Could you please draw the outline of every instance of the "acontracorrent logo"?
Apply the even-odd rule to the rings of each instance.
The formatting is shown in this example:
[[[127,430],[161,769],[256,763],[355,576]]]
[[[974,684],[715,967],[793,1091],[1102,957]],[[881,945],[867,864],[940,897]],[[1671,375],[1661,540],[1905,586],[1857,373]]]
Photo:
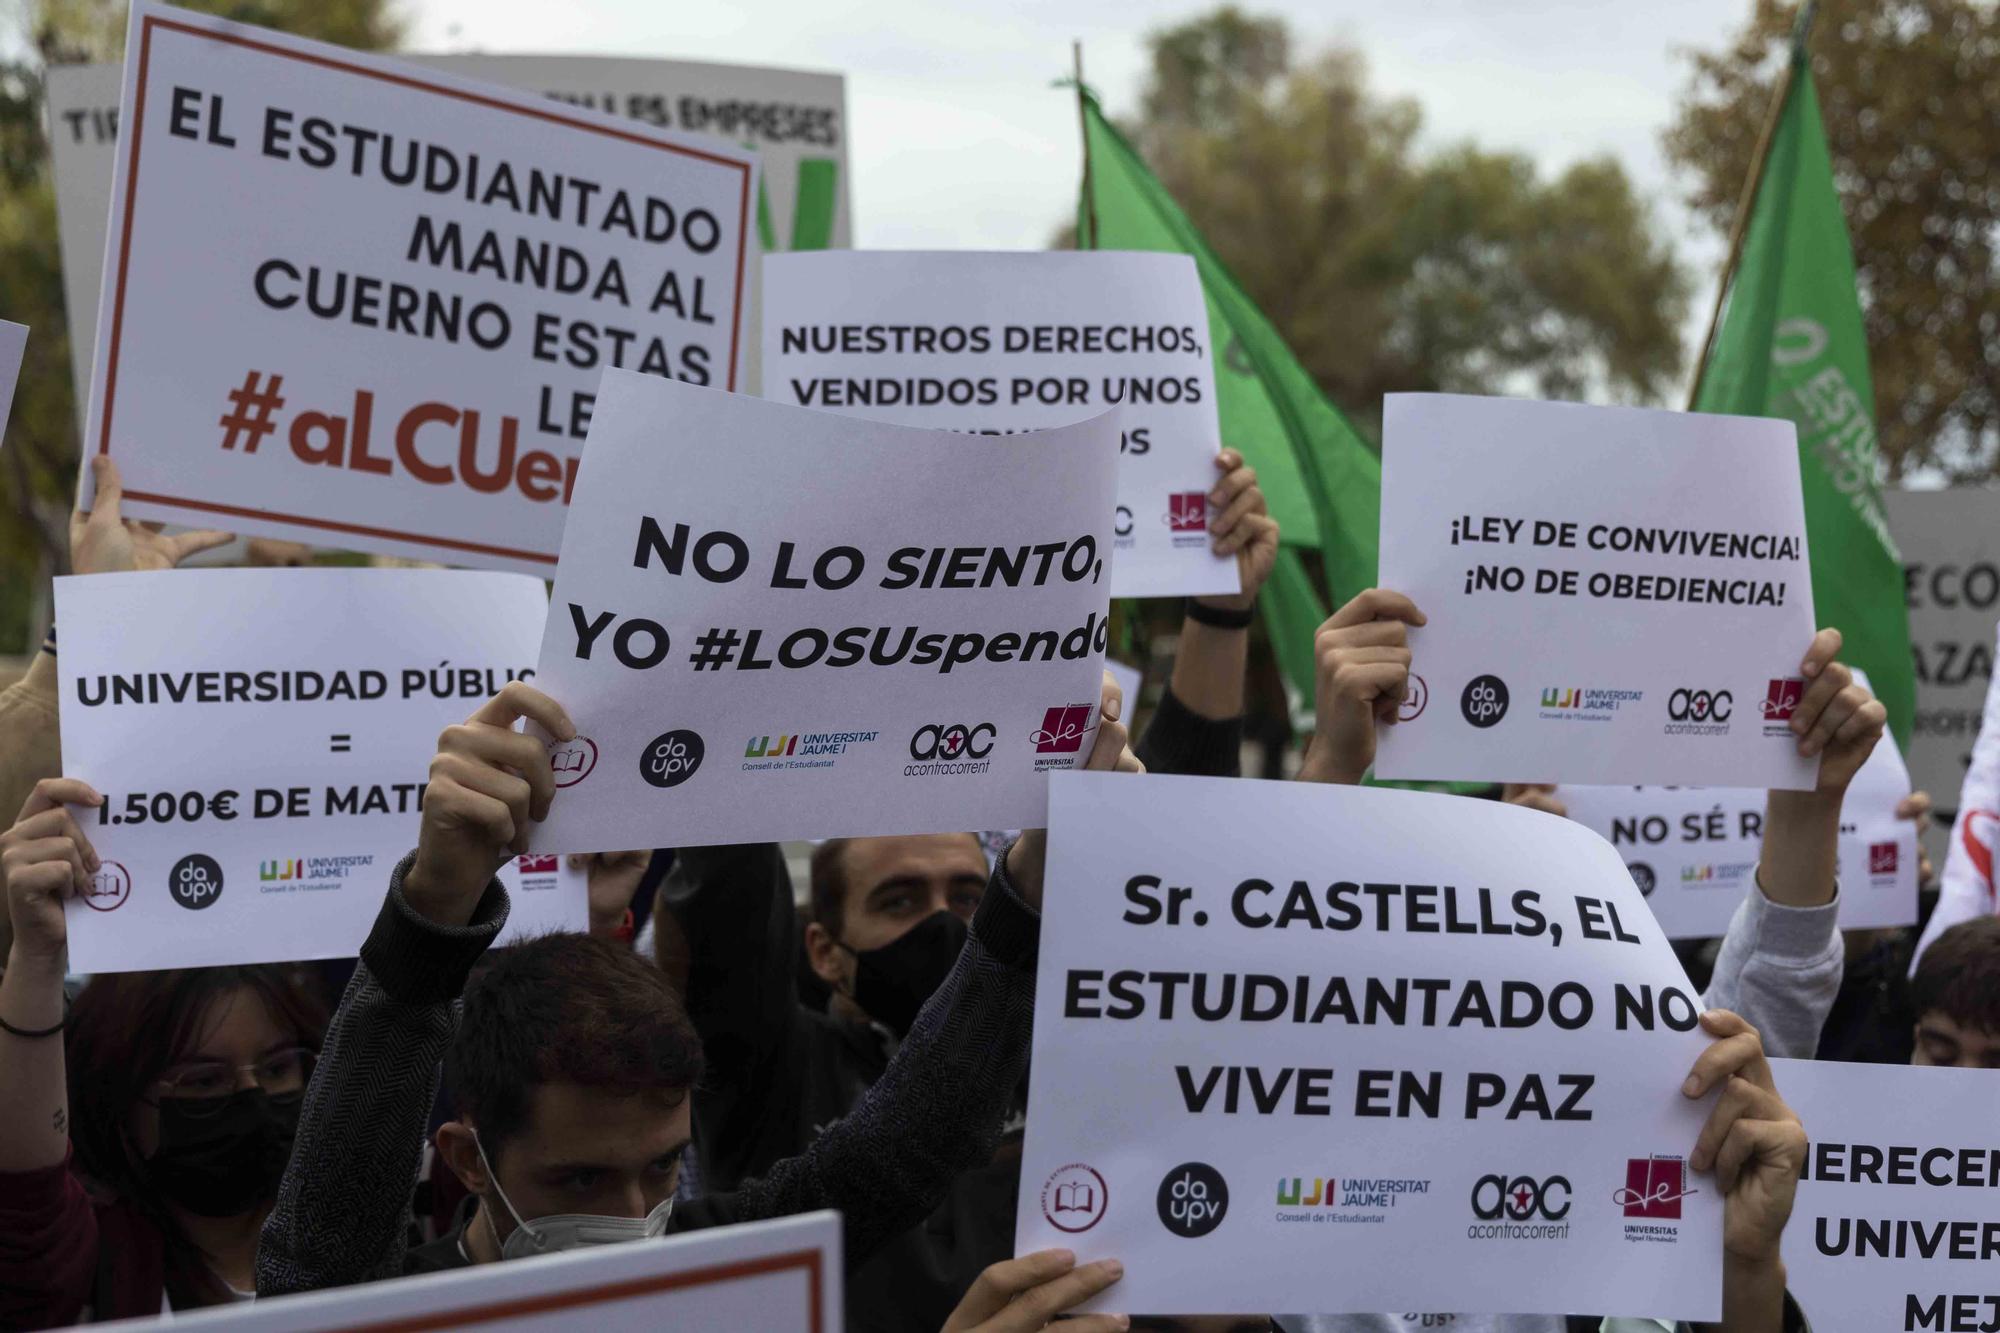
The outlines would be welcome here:
[[[997,726],[991,722],[968,723],[927,723],[914,732],[909,743],[909,754],[914,763],[905,765],[904,776],[954,776],[986,773],[991,767],[990,755],[997,736]]]
[[[642,778],[650,784],[663,789],[675,787],[693,776],[700,766],[705,752],[704,742],[698,734],[690,730],[676,729],[654,738],[642,751],[639,767]]]
[[[1472,1189],[1470,1201],[1475,1223],[1467,1226],[1468,1239],[1535,1240],[1557,1240],[1567,1238],[1570,1225],[1564,1220],[1570,1211],[1572,1187],[1567,1176],[1553,1175],[1543,1178],[1524,1175],[1491,1174],[1479,1177]]]
[[[1668,722],[1663,730],[1666,735],[1723,735],[1729,731],[1734,708],[1732,692],[1682,686],[1671,692],[1668,698]]]

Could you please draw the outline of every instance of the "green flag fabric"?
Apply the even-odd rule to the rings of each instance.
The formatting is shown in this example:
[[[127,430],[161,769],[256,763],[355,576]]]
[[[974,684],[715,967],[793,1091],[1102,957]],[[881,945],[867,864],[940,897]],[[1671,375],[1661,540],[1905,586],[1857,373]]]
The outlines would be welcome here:
[[[1834,182],[1815,89],[1803,51],[1795,49],[1791,88],[1775,129],[1724,316],[1694,404],[1697,410],[1791,419],[1797,425],[1814,600],[1820,625],[1838,627],[1844,635],[1843,660],[1866,670],[1899,742],[1907,748],[1914,716],[1915,684],[1901,559],[1889,532],[1878,486],[1874,398],[1849,237]]]
[[[1269,320],[1256,307],[1122,134],[1104,117],[1093,94],[1080,88],[1087,162],[1087,193],[1079,199],[1078,247],[1180,252],[1195,259],[1207,301],[1221,435],[1254,466],[1286,543],[1321,549],[1333,604],[1338,605],[1376,581],[1380,460],[1300,365]]]

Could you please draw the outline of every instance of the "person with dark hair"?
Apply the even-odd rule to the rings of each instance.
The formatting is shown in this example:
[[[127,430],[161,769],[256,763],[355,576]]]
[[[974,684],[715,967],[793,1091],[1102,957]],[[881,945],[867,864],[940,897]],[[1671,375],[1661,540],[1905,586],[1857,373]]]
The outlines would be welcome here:
[[[679,1158],[692,1135],[692,1093],[703,1055],[662,974],[606,942],[562,936],[525,944],[467,981],[507,918],[508,897],[493,872],[525,846],[530,821],[545,817],[556,792],[545,745],[513,727],[524,718],[561,740],[576,734],[559,704],[517,681],[441,736],[423,801],[418,848],[392,871],[386,899],[330,1029],[300,1116],[297,1142],[256,1255],[259,1294],[279,1294],[827,1208],[840,1210],[849,1267],[935,1208],[958,1171],[987,1160],[1028,1053],[1045,840],[1039,829],[1023,833],[995,868],[959,958],[868,1095],[808,1149],[731,1191],[675,1203]],[[461,1225],[437,1244],[408,1248],[409,1198],[444,1052],[450,1048],[457,1116],[437,1131],[438,1151],[478,1199]],[[1085,767],[1136,772],[1113,687]]]
[[[1986,916],[1962,921],[1939,934],[1922,954],[1909,984],[1910,1009],[1914,1016],[1914,1050],[1909,1063],[1921,1066],[2000,1069],[2000,917]]]
[[[64,993],[65,900],[86,891],[98,858],[65,805],[96,806],[101,799],[82,782],[48,778],[37,785],[13,827],[0,837],[0,869],[13,936],[0,993],[0,1327],[41,1327],[157,1314],[251,1297],[258,1236],[290,1152],[296,1118],[326,1021],[324,1007],[301,973],[281,966],[232,967],[101,975],[85,986],[66,1017]]]

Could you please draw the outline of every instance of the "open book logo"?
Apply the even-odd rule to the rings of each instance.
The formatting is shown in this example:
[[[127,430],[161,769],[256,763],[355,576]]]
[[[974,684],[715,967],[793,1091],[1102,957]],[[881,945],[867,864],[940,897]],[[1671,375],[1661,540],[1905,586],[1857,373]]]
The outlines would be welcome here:
[[[594,742],[587,737],[579,736],[567,743],[550,742],[549,750],[552,774],[555,786],[562,788],[574,786],[586,778],[597,764],[598,752]]]
[[[1089,1230],[1103,1219],[1108,1203],[1108,1190],[1102,1176],[1092,1167],[1078,1162],[1060,1166],[1049,1175],[1041,1194],[1042,1209],[1046,1220],[1058,1230],[1073,1234]]]

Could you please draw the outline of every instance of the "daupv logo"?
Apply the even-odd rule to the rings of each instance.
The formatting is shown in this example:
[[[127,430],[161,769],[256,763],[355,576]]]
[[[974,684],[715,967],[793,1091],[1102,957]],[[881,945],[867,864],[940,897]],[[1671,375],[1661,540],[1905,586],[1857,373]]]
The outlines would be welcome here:
[[[173,898],[180,906],[193,910],[206,909],[217,900],[223,888],[223,873],[218,863],[206,854],[195,853],[181,858],[170,871],[169,886]]]
[[[1156,1203],[1160,1220],[1171,1233],[1187,1238],[1200,1238],[1213,1232],[1223,1222],[1228,1206],[1228,1188],[1222,1176],[1215,1168],[1203,1163],[1189,1162],[1176,1167],[1165,1176],[1157,1192]]]
[[[650,784],[664,789],[675,787],[693,776],[701,764],[705,749],[703,739],[694,731],[678,729],[663,734],[649,743],[642,752],[640,759],[640,775]]]
[[[1461,711],[1466,721],[1474,727],[1484,729],[1495,725],[1504,718],[1508,710],[1510,700],[1508,688],[1500,678],[1491,674],[1474,677],[1467,685],[1461,695]]]

